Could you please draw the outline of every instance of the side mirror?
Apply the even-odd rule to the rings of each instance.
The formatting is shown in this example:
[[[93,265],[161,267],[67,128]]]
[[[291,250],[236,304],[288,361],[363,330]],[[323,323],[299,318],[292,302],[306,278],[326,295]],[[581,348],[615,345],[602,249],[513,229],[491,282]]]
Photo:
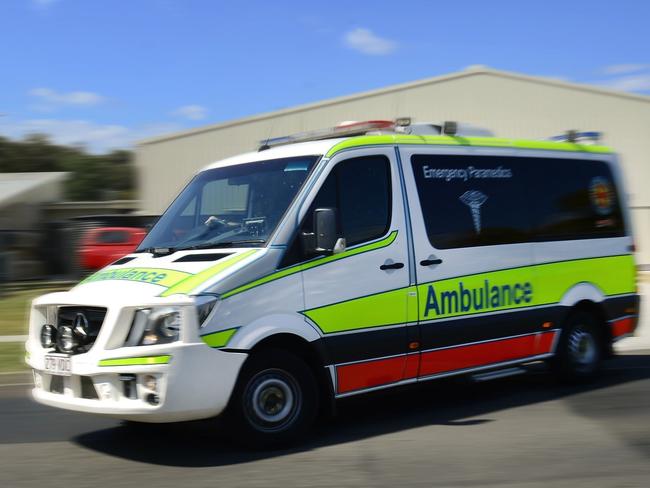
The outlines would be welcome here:
[[[315,251],[319,253],[329,253],[333,252],[337,239],[337,211],[333,208],[319,208],[314,211],[314,216],[313,220],[314,224],[315,242]]]
[[[340,248],[345,246],[337,236],[337,210],[334,208],[319,208],[314,211],[313,218],[313,223],[314,233],[302,233],[303,248],[306,254],[331,254],[337,252],[341,252]]]

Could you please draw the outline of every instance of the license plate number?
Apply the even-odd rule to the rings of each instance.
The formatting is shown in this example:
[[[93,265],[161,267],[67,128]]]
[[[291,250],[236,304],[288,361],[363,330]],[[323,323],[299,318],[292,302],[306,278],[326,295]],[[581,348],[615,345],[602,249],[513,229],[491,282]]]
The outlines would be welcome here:
[[[69,356],[61,355],[45,355],[45,371],[51,374],[63,376],[71,376],[71,360]]]

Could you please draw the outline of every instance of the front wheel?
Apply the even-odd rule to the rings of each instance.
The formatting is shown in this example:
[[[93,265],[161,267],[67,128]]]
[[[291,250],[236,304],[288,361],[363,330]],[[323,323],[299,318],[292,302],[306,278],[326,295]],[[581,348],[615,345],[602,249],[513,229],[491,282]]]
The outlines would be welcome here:
[[[248,447],[261,448],[277,447],[294,442],[301,438],[308,432],[316,417],[318,409],[318,390],[314,376],[309,366],[297,356],[285,351],[273,349],[254,354],[244,366],[228,409],[229,426],[233,440]]]
[[[580,310],[571,314],[562,330],[556,356],[553,361],[553,368],[561,380],[576,382],[592,379],[600,369],[603,356],[603,338],[597,317],[586,311]]]

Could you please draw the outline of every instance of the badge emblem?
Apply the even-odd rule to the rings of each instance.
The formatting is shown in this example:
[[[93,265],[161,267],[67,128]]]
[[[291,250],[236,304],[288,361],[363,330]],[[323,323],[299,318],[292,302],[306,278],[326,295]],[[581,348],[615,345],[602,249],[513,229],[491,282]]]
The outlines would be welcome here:
[[[476,233],[480,235],[481,229],[481,219],[480,208],[485,203],[488,198],[486,195],[479,191],[475,190],[469,190],[462,194],[459,198],[460,201],[468,206],[471,212],[474,226]]]
[[[589,192],[591,202],[595,210],[599,215],[603,216],[611,214],[614,200],[611,186],[607,179],[600,177],[594,177],[591,182]]]
[[[83,313],[77,313],[73,322],[73,328],[76,334],[82,337],[86,337],[88,334],[88,321],[86,317]]]

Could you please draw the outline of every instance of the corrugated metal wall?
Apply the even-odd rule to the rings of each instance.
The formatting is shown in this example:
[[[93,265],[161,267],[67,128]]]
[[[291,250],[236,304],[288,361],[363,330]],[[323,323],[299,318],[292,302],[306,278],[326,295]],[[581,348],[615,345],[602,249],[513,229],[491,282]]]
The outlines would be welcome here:
[[[140,186],[143,211],[160,213],[195,172],[215,160],[256,149],[256,143],[262,139],[334,125],[345,120],[389,119],[401,116],[410,116],[416,121],[458,120],[490,128],[497,136],[517,138],[542,138],[561,133],[568,129],[595,130],[604,132],[604,143],[615,148],[622,158],[640,252],[639,262],[650,265],[650,138],[647,133],[650,126],[650,97],[626,97],[562,83],[547,83],[495,71],[474,71],[380,91],[355,98],[342,99],[253,118],[201,131],[142,144],[137,149],[137,163],[140,173]]]

